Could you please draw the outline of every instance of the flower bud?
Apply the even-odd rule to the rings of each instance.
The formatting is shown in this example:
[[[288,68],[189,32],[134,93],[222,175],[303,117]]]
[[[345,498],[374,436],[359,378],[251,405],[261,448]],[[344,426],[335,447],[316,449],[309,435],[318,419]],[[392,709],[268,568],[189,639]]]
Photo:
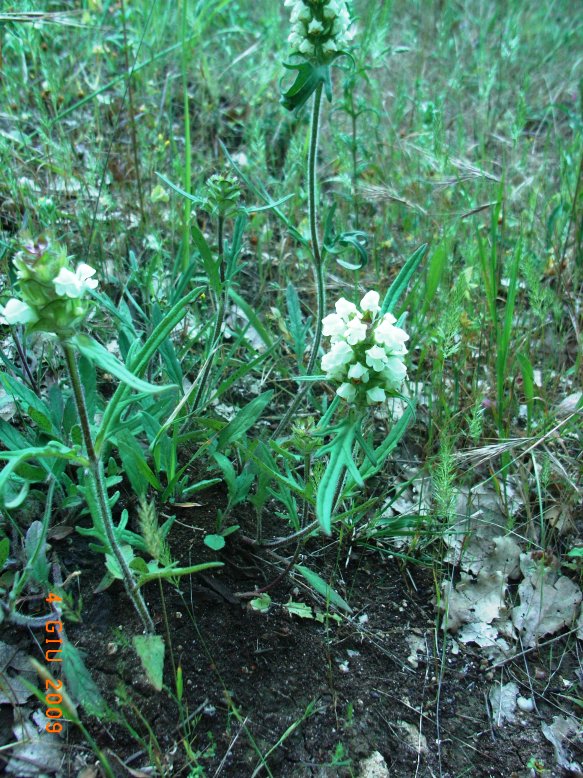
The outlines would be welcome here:
[[[237,178],[229,174],[215,174],[208,179],[206,183],[206,194],[203,207],[206,211],[212,215],[220,215],[224,217],[229,217],[234,215],[238,209],[238,203],[241,193],[239,182]]]

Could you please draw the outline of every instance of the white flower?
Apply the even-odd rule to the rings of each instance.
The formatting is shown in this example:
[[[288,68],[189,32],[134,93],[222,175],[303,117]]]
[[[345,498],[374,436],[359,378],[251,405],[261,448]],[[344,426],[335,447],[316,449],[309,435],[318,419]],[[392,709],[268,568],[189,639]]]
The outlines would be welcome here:
[[[367,328],[366,323],[361,321],[359,318],[355,317],[348,322],[345,326],[345,334],[346,340],[350,345],[354,345],[365,340],[367,335]]]
[[[72,298],[79,298],[83,297],[88,289],[95,289],[98,285],[98,281],[91,277],[96,273],[95,269],[84,263],[80,263],[74,273],[70,270],[66,268],[61,268],[58,275],[53,280],[56,292],[60,296]]]
[[[378,292],[374,291],[368,291],[362,299],[360,305],[362,311],[370,311],[373,315],[377,314],[380,309],[379,300],[380,302],[380,296]]]
[[[337,51],[338,51],[338,49],[334,39],[331,39],[327,41],[322,45],[322,50],[326,53],[333,53]]]
[[[306,39],[304,39],[300,44],[298,48],[298,52],[305,54],[310,55],[315,53],[315,46]]]
[[[323,327],[323,336],[330,337],[337,339],[345,334],[346,326],[346,322],[337,314],[328,314],[322,321]]]
[[[334,376],[339,373],[343,372],[345,365],[352,361],[354,353],[351,347],[345,341],[339,341],[332,346],[331,350],[322,357],[321,364],[322,370],[330,376]]]
[[[357,392],[356,387],[349,383],[345,382],[340,385],[336,391],[336,394],[349,402],[353,401],[355,397]]]
[[[313,19],[308,26],[308,35],[318,34],[323,32],[324,28],[323,24],[319,21],[317,19]]]
[[[344,298],[341,298],[336,302],[335,307],[336,311],[339,316],[346,320],[352,315],[358,315],[359,313],[354,303],[348,301]]]
[[[366,391],[367,401],[368,404],[385,402],[386,398],[385,390],[381,387],[375,387],[370,389]]]
[[[35,310],[24,302],[16,298],[12,298],[7,301],[6,306],[0,306],[0,323],[10,325],[32,323],[38,321],[38,316]]]
[[[386,367],[382,370],[382,376],[386,382],[387,389],[398,389],[401,385],[407,374],[406,366],[398,356],[392,356],[387,359]]]
[[[348,374],[348,378],[365,383],[369,382],[369,371],[359,362],[358,362],[349,368]]]
[[[308,21],[310,18],[310,9],[306,6],[300,3],[293,8],[290,19],[291,23],[295,23],[298,21]]]
[[[377,372],[380,372],[387,366],[388,358],[383,348],[377,345],[373,346],[365,352],[366,356],[366,364]]]
[[[376,343],[382,345],[388,353],[399,355],[403,355],[408,352],[404,344],[409,339],[409,335],[403,330],[395,325],[385,316],[378,325],[375,330],[374,338]]]

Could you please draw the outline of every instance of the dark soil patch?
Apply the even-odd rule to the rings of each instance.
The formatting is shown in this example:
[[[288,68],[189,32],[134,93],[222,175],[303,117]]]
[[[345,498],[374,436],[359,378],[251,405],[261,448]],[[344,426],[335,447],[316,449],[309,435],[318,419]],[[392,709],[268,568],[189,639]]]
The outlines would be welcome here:
[[[164,634],[164,606],[168,617],[174,664],[182,667],[184,683],[183,717],[197,713],[182,730],[176,700],[165,691],[158,693],[148,685],[130,642],[142,630],[119,583],[99,595],[92,592],[103,574],[103,560],[90,554],[76,535],[54,544],[65,574],[81,568],[82,623],[66,625],[68,638],[84,653],[88,668],[111,707],[121,713],[144,740],[144,751],[120,724],[86,718],[88,729],[122,775],[153,766],[169,775],[251,776],[263,756],[279,743],[265,760],[273,776],[288,778],[359,775],[359,763],[374,751],[381,752],[393,776],[528,776],[527,761],[535,756],[547,766],[554,764],[553,747],[541,736],[541,720],[550,721],[553,710],[542,701],[537,713],[519,714],[517,726],[494,727],[486,700],[491,683],[509,681],[505,667],[490,673],[480,654],[465,649],[455,656],[447,649],[444,663],[435,642],[434,587],[431,572],[421,567],[402,568],[398,560],[356,548],[345,566],[346,554],[313,539],[305,550],[304,563],[319,571],[341,569],[332,585],[353,606],[352,616],[338,620],[326,618],[326,606],[297,578],[285,577],[270,593],[274,602],[266,615],[235,599],[234,593],[251,591],[276,577],[278,570],[269,557],[247,548],[231,535],[222,570],[182,580],[180,591],[165,583],[163,604],[157,585],[149,584],[146,594],[159,634]],[[175,558],[183,565],[197,563],[213,555],[201,542],[204,531],[212,531],[217,507],[225,502],[220,491],[204,494],[204,505],[181,511],[170,538]],[[290,616],[282,606],[291,599],[309,605],[324,615],[324,622]],[[68,742],[77,742],[64,775],[78,775],[80,740],[71,727]],[[195,773],[185,759],[182,738],[187,738],[204,772]],[[525,662],[511,673],[525,695],[531,695]],[[176,690],[171,658],[167,651],[164,682],[168,689]],[[549,691],[549,680],[543,675],[535,692]],[[252,523],[237,515],[243,531],[251,531]],[[528,656],[531,682],[537,657]],[[422,650],[413,653],[410,640],[417,639]],[[95,560],[88,573],[87,560]],[[87,762],[95,759],[87,750]]]

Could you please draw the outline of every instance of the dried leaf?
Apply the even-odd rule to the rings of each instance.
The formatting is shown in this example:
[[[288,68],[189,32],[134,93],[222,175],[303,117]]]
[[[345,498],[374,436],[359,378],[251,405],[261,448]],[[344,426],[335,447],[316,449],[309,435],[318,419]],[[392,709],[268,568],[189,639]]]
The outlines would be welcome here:
[[[8,703],[14,705],[22,705],[33,695],[26,686],[22,679],[34,684],[35,676],[31,669],[28,658],[25,653],[10,645],[0,642],[0,704]]]
[[[60,739],[54,734],[48,733],[45,728],[49,720],[40,711],[36,711],[32,717],[34,722],[22,719],[22,711],[17,713],[19,720],[13,729],[17,742],[11,749],[12,754],[6,766],[6,772],[11,773],[21,778],[26,778],[58,772],[62,759]]]
[[[540,563],[534,564],[530,555],[522,554],[521,559],[521,568],[526,576],[518,588],[520,604],[512,609],[512,621],[520,633],[525,647],[533,647],[539,639],[548,634],[554,634],[566,626],[570,626],[577,616],[582,597],[581,588],[566,576],[558,576],[556,571],[545,567]]]
[[[567,775],[582,775],[582,768],[578,763],[570,760],[568,749],[569,742],[576,739],[579,734],[579,727],[577,721],[573,718],[562,716],[554,716],[552,724],[543,723],[541,726],[542,732],[545,737],[554,747],[557,764]]]
[[[515,682],[510,682],[504,685],[496,685],[491,688],[489,694],[489,698],[492,708],[494,724],[498,727],[502,727],[507,722],[514,723],[516,719],[517,695],[518,697],[519,687]]]
[[[472,624],[482,622],[490,624],[496,619],[501,618],[506,613],[505,598],[507,587],[504,575],[500,572],[488,573],[480,572],[476,580],[462,573],[462,579],[453,590],[449,582],[444,585],[444,595],[441,607],[446,614],[446,626],[448,630],[454,632],[458,630],[462,624]]]

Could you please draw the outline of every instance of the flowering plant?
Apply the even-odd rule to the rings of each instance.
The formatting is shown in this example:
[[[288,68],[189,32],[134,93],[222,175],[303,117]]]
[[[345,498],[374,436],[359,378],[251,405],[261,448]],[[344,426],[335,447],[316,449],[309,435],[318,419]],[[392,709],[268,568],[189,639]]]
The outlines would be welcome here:
[[[338,57],[344,54],[353,36],[352,23],[347,3],[343,0],[285,0],[284,6],[291,8],[290,20],[292,25],[288,40],[293,55],[302,59],[299,63],[283,64],[286,68],[297,71],[296,81],[282,96],[282,103],[290,111],[302,106],[313,93],[325,86],[328,100],[332,101],[332,90],[329,69],[329,65]]]
[[[360,301],[360,309],[354,304],[342,298],[335,303],[336,313],[330,314],[323,319],[323,335],[331,338],[331,349],[322,357],[321,366],[329,381],[338,382],[337,394],[351,404],[363,406],[383,402],[399,389],[406,375],[406,368],[402,360],[407,351],[405,344],[409,337],[405,331],[396,325],[396,318],[390,313],[380,314],[379,293],[370,290]]]
[[[353,34],[351,30],[351,21],[346,2],[342,0],[285,0],[285,7],[291,7],[291,17],[292,29],[288,39],[292,49],[292,53],[302,55],[307,59],[327,64],[347,46]]]
[[[98,282],[94,277],[96,270],[84,263],[79,263],[74,272],[71,268],[65,247],[43,235],[35,241],[26,239],[21,250],[15,255],[13,262],[17,272],[19,297],[9,299],[5,305],[0,307],[0,323],[11,325],[26,324],[29,331],[41,331],[54,333],[60,337],[67,337],[73,334],[77,326],[88,314],[91,302],[86,295],[89,291],[97,288]]]

